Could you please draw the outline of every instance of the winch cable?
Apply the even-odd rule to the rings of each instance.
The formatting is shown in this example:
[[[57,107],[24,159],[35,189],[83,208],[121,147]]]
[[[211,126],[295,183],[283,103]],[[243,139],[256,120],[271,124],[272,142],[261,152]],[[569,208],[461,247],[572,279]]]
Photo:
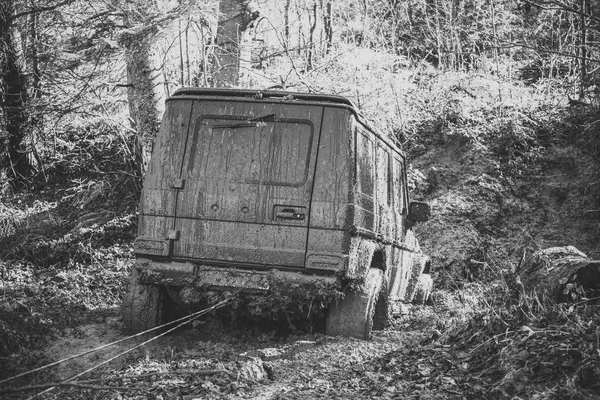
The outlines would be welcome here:
[[[162,333],[159,334],[127,350],[116,355],[105,361],[61,382],[62,383],[70,382],[102,366],[107,364],[116,359],[128,353],[153,341],[179,328],[205,314],[229,304],[237,295],[241,291],[239,290],[229,297],[210,307],[184,317],[184,321]],[[56,387],[51,387],[26,399],[27,400],[33,399],[36,397],[49,392]],[[163,325],[170,325],[176,323],[175,321]],[[176,321],[182,320],[180,319]]]
[[[208,313],[229,304],[242,290],[238,290],[225,299],[217,303],[212,306],[167,323],[101,346],[60,360],[20,374],[5,379],[0,382],[2,384],[16,379],[57,365],[89,354],[137,337],[141,336],[168,326],[177,325],[117,355],[68,379],[60,383],[67,383],[112,361],[171,332]],[[30,397],[32,399],[55,388],[52,387]]]

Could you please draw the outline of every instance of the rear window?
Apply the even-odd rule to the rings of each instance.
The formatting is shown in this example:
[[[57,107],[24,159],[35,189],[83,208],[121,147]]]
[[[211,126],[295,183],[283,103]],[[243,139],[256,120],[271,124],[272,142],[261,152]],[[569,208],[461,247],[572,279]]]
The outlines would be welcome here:
[[[196,129],[191,146],[188,170],[190,177],[199,179],[214,180],[242,183],[267,184],[285,186],[301,186],[306,182],[313,135],[313,126],[310,120],[281,119],[271,118],[267,121],[255,121],[239,116],[208,116],[204,115],[197,120]]]

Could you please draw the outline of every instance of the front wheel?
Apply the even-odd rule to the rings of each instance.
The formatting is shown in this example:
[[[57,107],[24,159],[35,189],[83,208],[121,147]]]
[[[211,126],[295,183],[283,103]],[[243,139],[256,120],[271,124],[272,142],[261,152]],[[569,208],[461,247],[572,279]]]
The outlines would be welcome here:
[[[368,272],[364,284],[357,290],[346,289],[344,299],[333,304],[329,308],[326,323],[326,333],[331,336],[339,336],[354,337],[362,339],[370,339],[372,335],[373,330],[383,329],[387,326],[389,319],[389,307],[387,299],[387,294],[385,290],[385,278],[382,270],[371,268]]]
[[[430,274],[424,274],[426,273],[420,275],[415,291],[412,303],[416,305],[424,305],[428,303],[431,297],[433,290],[433,280]]]

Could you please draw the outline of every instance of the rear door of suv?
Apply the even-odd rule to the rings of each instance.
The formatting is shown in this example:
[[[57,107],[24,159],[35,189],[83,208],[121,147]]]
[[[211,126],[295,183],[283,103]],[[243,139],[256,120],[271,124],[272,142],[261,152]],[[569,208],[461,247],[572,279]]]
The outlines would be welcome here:
[[[185,154],[180,175],[180,189],[177,197],[175,227],[177,237],[173,246],[174,258],[197,259],[215,263],[293,267],[304,267],[314,172],[323,107],[309,105],[214,98],[194,101]]]

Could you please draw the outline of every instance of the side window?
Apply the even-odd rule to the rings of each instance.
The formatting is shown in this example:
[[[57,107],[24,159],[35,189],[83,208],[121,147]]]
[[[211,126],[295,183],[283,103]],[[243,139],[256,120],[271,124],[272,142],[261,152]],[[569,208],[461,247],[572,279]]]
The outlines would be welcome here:
[[[357,183],[359,191],[364,194],[371,196],[373,196],[374,177],[374,170],[373,143],[363,132],[359,131],[357,135]]]
[[[394,157],[393,162],[393,199],[397,212],[405,216],[407,211],[406,199],[406,195],[405,174],[403,161],[399,159]]]
[[[379,145],[377,147],[377,192],[378,200],[380,204],[384,203],[391,206],[391,200],[390,181],[389,177],[390,173],[389,153],[387,151],[383,146]]]

